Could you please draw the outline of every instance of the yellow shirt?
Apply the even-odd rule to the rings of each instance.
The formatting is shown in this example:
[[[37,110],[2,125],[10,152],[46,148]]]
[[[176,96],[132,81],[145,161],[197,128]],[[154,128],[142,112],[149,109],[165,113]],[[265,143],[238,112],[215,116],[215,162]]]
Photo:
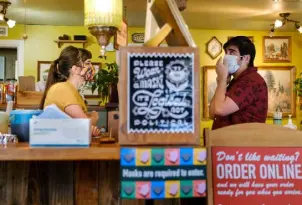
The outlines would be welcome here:
[[[63,112],[67,106],[72,105],[78,105],[82,108],[85,113],[87,112],[87,108],[83,99],[75,87],[70,82],[66,81],[66,82],[57,83],[51,86],[46,96],[46,98],[44,103],[44,107],[45,107],[51,104],[56,104],[54,105],[58,106]]]

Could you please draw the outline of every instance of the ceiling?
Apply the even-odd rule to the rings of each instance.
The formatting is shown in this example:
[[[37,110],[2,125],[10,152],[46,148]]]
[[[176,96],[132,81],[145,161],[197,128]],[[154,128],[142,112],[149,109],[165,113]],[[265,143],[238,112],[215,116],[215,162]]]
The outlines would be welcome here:
[[[290,19],[301,21],[302,27],[302,0],[280,0],[276,3],[271,0],[187,0],[187,9],[182,13],[186,22],[191,29],[212,29],[235,30],[269,30],[269,25],[273,23],[280,13],[287,12],[291,13]],[[37,25],[76,25],[80,26],[84,24],[84,0],[9,0],[13,3],[8,10],[7,17],[15,20],[20,24],[25,23],[25,9],[26,11],[26,23]],[[147,0],[124,0],[127,7],[128,26],[132,26],[143,27],[145,23],[146,5]],[[295,31],[294,26],[290,24],[279,29],[282,31]]]

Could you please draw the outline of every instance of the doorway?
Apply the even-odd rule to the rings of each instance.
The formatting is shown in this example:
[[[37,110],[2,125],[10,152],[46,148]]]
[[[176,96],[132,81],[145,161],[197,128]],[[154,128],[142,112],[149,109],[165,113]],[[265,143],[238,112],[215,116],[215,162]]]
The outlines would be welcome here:
[[[5,80],[3,81],[10,79],[15,79],[16,75],[16,71],[17,53],[17,49],[15,48],[0,48],[0,80]]]
[[[23,76],[24,74],[24,40],[0,40],[0,49],[16,49],[17,51],[17,59],[15,64],[15,68],[14,79],[18,79],[19,76]]]

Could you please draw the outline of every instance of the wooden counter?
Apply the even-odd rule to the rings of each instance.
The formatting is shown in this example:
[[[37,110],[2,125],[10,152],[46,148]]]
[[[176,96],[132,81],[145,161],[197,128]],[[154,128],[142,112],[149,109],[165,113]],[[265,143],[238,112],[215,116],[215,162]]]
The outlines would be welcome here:
[[[39,105],[37,104],[30,105],[26,104],[16,104],[18,105],[14,105],[14,109],[39,109]],[[103,106],[99,106],[89,105],[87,106],[88,110],[102,111],[106,111],[106,108]],[[0,104],[0,110],[5,110],[7,105],[5,104]]]
[[[120,156],[119,145],[117,144],[103,144],[93,145],[90,147],[77,147],[73,148],[55,147],[29,147],[28,143],[20,143],[16,144],[12,144],[5,146],[4,145],[0,146],[0,161],[55,161],[70,160],[74,161],[89,160],[119,160]]]
[[[31,148],[25,143],[19,143],[19,144],[0,147],[0,197],[1,205],[95,205],[145,205],[145,200],[123,200],[119,199],[120,185],[119,144],[106,144],[94,145],[88,148]],[[184,200],[174,199],[155,201],[154,205],[175,205],[198,204],[188,200]],[[201,205],[205,205],[205,200],[201,199],[203,203],[197,202]]]

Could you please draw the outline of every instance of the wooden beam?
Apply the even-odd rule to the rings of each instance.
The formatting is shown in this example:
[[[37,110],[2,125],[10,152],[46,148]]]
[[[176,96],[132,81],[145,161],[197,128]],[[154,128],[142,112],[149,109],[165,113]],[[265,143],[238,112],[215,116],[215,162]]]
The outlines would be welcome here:
[[[145,33],[144,42],[146,42],[150,40],[150,39],[154,37],[159,30],[158,24],[157,23],[151,11],[151,7],[154,2],[154,0],[147,0],[146,18],[145,23]]]
[[[172,30],[172,28],[170,24],[166,23],[155,36],[146,42],[145,41],[144,46],[149,47],[157,47],[162,43]]]

